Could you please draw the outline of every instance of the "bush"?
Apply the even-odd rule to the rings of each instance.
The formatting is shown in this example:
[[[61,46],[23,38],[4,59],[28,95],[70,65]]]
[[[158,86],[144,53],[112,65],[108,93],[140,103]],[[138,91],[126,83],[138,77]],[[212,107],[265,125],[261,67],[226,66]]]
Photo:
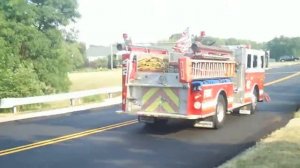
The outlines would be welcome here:
[[[0,79],[1,77],[0,84],[0,98],[15,97],[23,97],[35,95],[43,95],[43,90],[46,88],[44,84],[40,82],[37,75],[36,75],[31,67],[27,67],[20,65],[21,66],[15,68],[15,70],[7,69],[6,70],[0,69]]]
[[[105,69],[109,67],[107,67],[108,63],[108,59],[104,59],[106,58],[102,59],[98,59],[89,63],[89,67],[96,69],[100,68]]]

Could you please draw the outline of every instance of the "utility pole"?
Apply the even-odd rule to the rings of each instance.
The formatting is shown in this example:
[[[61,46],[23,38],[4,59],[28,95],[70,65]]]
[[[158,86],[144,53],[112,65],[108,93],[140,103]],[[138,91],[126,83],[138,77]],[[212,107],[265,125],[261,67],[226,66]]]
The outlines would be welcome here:
[[[111,44],[111,52],[110,56],[111,54],[110,60],[111,70],[113,70],[113,44]]]

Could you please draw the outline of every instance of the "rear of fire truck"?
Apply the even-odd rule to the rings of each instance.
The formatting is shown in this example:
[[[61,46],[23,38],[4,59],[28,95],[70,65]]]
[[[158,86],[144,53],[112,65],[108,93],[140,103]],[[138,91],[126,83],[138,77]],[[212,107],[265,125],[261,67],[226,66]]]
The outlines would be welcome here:
[[[123,62],[122,67],[122,85],[123,89],[122,94],[122,112],[125,113],[137,115],[140,122],[152,124],[159,124],[166,123],[169,118],[188,119],[198,121],[205,125],[205,118],[211,117],[213,122],[212,127],[217,128],[222,124],[227,108],[227,95],[233,95],[233,85],[230,78],[234,76],[235,66],[235,62],[231,51],[229,50],[197,44],[193,46],[194,52],[187,55],[182,52],[175,54],[170,54],[167,50],[141,46],[133,46],[125,33],[124,38],[126,42],[125,46],[119,46],[121,53]],[[211,88],[216,86],[218,89]],[[196,122],[195,126],[200,124]],[[220,114],[216,113],[220,110]],[[225,89],[230,91],[224,91]]]
[[[122,57],[123,62],[122,67],[122,86],[123,90],[122,97],[122,112],[131,114],[138,115],[139,121],[151,124],[163,123],[167,122],[167,118],[184,118],[188,117],[187,111],[188,103],[188,84],[180,83],[179,79],[178,66],[178,62],[171,62],[169,53],[167,50],[135,46],[127,46],[127,52],[123,52]]]
[[[140,122],[151,124],[160,124],[165,123],[171,118],[196,120],[195,125],[204,126],[207,124],[205,119],[209,118],[208,123],[209,127],[218,128],[222,123],[228,108],[228,101],[232,101],[233,93],[233,84],[231,78],[235,76],[235,63],[232,51],[222,48],[201,45],[203,44],[192,44],[193,53],[185,53],[170,54],[167,50],[141,46],[133,46],[125,33],[124,37],[126,46],[118,46],[123,59],[122,68],[122,85],[123,89],[122,94],[122,113],[137,115]],[[229,95],[232,100],[227,100]]]

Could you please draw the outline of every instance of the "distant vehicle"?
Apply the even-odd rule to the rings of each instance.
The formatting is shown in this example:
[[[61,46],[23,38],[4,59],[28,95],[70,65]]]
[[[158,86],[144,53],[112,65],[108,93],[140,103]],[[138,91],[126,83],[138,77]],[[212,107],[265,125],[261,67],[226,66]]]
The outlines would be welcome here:
[[[290,61],[299,61],[299,58],[294,56],[284,56],[280,57],[279,61],[281,62]]]

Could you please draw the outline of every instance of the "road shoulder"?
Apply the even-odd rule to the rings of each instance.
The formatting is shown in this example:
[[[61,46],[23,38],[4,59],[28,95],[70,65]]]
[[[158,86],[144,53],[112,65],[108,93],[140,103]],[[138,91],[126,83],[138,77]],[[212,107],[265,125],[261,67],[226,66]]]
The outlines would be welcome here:
[[[281,167],[300,167],[300,162],[299,158],[300,154],[300,110],[295,114],[295,118],[289,121],[289,123],[284,127],[276,131],[271,134],[266,138],[260,141],[254,146],[222,165],[218,168],[238,168],[242,167],[245,168],[262,167],[266,168]]]

